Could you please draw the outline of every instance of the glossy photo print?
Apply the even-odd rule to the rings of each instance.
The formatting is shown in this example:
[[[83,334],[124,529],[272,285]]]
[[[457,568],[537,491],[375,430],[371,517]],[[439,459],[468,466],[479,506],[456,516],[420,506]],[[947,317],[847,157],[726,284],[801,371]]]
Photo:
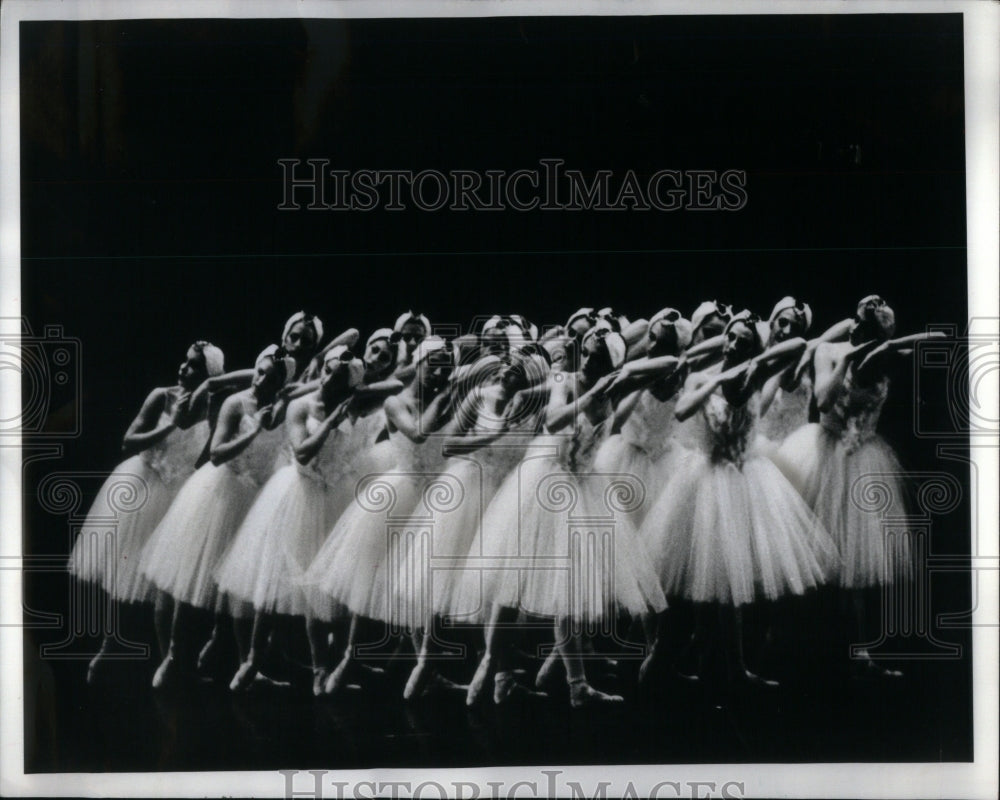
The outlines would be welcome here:
[[[374,4],[43,4],[5,4],[3,23],[4,541],[4,785],[26,794],[73,793],[315,797],[776,796],[989,796],[996,791],[997,363],[995,168],[996,7],[977,3],[880,13],[860,2],[827,11],[670,5],[415,3],[411,10]]]

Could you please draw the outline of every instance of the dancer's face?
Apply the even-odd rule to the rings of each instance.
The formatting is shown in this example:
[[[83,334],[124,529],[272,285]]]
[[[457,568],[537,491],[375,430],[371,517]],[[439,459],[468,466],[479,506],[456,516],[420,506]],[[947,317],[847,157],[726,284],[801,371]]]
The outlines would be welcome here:
[[[728,319],[717,313],[712,313],[706,317],[698,331],[699,341],[710,339],[722,334],[728,321]]]
[[[423,325],[415,321],[409,321],[401,327],[399,338],[403,341],[406,349],[406,353],[408,357],[412,354],[417,346],[425,337],[425,331]]]
[[[180,365],[178,372],[178,385],[189,391],[193,391],[207,376],[207,369],[204,355],[198,348],[192,347],[187,350],[185,359]]]
[[[649,341],[649,355],[657,356],[662,355],[676,355],[678,351],[678,340],[676,327],[671,324],[666,324],[662,322],[657,322],[650,327],[648,335]]]
[[[527,387],[528,383],[526,371],[527,364],[525,359],[521,358],[516,358],[507,362],[503,367],[500,374],[499,380],[501,384],[508,393],[512,393]]]
[[[493,328],[484,332],[481,338],[482,343],[481,352],[482,355],[490,355],[503,356],[509,352],[509,342],[507,334],[501,329],[497,328]]]
[[[349,373],[346,362],[331,357],[324,362],[320,376],[320,386],[324,394],[328,395],[341,389],[346,388],[347,381]]]
[[[278,365],[272,358],[265,358],[256,366],[252,384],[253,391],[259,399],[266,401],[273,399],[281,385],[282,379]]]
[[[317,344],[314,326],[301,321],[291,327],[283,341],[283,346],[290,356],[296,357],[301,354],[310,354],[315,351]]]
[[[584,342],[581,349],[580,372],[588,382],[592,383],[607,374],[611,371],[611,364],[607,349],[603,342],[596,337],[591,337]]]
[[[426,392],[437,393],[446,387],[453,371],[453,364],[450,354],[445,351],[435,351],[420,363],[418,368],[419,382]]]
[[[393,351],[387,339],[377,339],[367,345],[364,356],[364,360],[366,371],[369,375],[380,375],[384,373],[391,367],[393,359]]]
[[[723,346],[723,355],[726,362],[732,364],[739,363],[751,357],[753,353],[754,339],[754,334],[749,326],[741,322],[731,326],[727,334]]]
[[[775,344],[780,343],[801,335],[805,332],[804,320],[792,309],[784,309],[772,322],[770,328],[770,334],[771,342]]]
[[[880,298],[873,296],[860,302],[851,327],[849,337],[850,342],[855,345],[874,340],[879,341],[885,341],[891,336],[895,328],[894,311]]]

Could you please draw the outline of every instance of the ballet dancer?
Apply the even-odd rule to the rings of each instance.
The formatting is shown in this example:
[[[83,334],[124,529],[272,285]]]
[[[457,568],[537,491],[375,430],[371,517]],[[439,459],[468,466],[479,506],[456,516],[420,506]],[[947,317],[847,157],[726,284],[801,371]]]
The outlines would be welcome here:
[[[206,404],[192,407],[192,393],[202,381],[223,373],[225,357],[219,348],[206,341],[197,341],[189,347],[179,368],[176,385],[156,388],[147,397],[123,438],[122,451],[133,454],[116,467],[100,489],[75,544],[69,560],[69,570],[77,579],[100,583],[113,603],[145,603],[154,600],[155,591],[139,571],[139,556],[150,535],[160,521],[183,484],[191,475],[208,432]],[[113,557],[108,558],[102,542],[94,553],[93,531],[107,528],[101,521],[117,515],[109,504],[110,498],[123,486],[133,486],[138,491],[145,490],[145,499],[140,508],[119,514],[115,531]],[[92,683],[114,644],[115,634],[105,633],[100,649],[88,666],[87,680]]]
[[[223,404],[211,445],[211,459],[188,479],[145,546],[141,558],[141,572],[161,591],[157,599],[156,619],[164,639],[169,619],[169,642],[167,652],[154,677],[153,688],[164,686],[180,675],[192,673],[196,651],[192,647],[190,626],[194,609],[215,610],[217,600],[214,574],[227,548],[261,486],[272,473],[284,438],[283,425],[273,425],[273,405],[278,393],[295,368],[294,360],[272,345],[256,359],[256,373],[250,388],[230,396]]]

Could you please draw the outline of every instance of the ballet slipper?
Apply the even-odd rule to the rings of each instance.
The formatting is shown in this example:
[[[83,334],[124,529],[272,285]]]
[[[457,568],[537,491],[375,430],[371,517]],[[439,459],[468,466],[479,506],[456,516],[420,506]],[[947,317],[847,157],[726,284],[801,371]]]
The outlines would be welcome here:
[[[653,645],[641,664],[638,674],[638,686],[644,686],[655,669],[659,665],[660,657],[657,648]]]
[[[483,688],[493,671],[493,667],[492,660],[489,654],[484,654],[478,665],[472,680],[470,683],[466,698],[466,705],[470,707],[476,705],[482,695]]]
[[[749,670],[745,668],[737,672],[734,678],[734,682],[748,687],[771,690],[779,688],[780,684],[777,680],[767,679],[757,675]]]
[[[422,694],[432,676],[433,670],[429,667],[424,659],[418,659],[418,663],[413,669],[405,686],[403,695],[404,699],[408,701]]]
[[[602,705],[612,705],[624,703],[624,698],[618,695],[607,694],[592,687],[583,677],[570,682],[570,703],[573,708],[581,708]]]
[[[172,654],[168,654],[163,660],[155,672],[152,682],[153,689],[159,689],[167,687],[176,680],[178,667],[176,659]]]
[[[229,685],[230,690],[234,692],[246,691],[253,682],[257,676],[258,670],[257,666],[251,661],[247,659],[239,668]]]
[[[202,648],[199,653],[197,660],[197,668],[199,672],[209,672],[218,663],[218,652],[219,644],[217,634],[213,634]]]
[[[502,705],[513,697],[522,700],[539,700],[548,698],[548,693],[530,689],[517,682],[514,671],[505,671],[496,673],[494,681],[494,691],[493,700],[496,705]]]
[[[87,673],[86,682],[91,685],[95,683],[99,676],[99,672],[103,672],[102,666],[108,647],[108,640],[106,637],[102,642],[100,650],[89,663]]]
[[[345,654],[342,660],[334,670],[326,679],[323,689],[324,693],[328,695],[336,693],[346,685],[348,676],[353,667],[354,663],[353,659],[349,654]]]
[[[902,671],[883,667],[879,665],[865,653],[862,657],[852,661],[852,677],[857,680],[897,679],[903,677],[904,673]]]
[[[291,682],[274,679],[258,671],[254,676],[248,688],[255,691],[265,689],[288,689],[292,686]]]
[[[558,650],[554,648],[549,655],[536,675],[535,683],[536,689],[542,689],[547,685],[554,682],[557,676],[557,671],[562,663]]]
[[[459,684],[443,676],[435,670],[426,687],[422,691],[421,696],[426,696],[438,693],[456,693],[467,694],[468,689],[468,685]]]
[[[317,697],[324,695],[325,684],[330,672],[324,668],[317,668],[313,668],[313,682],[312,687],[313,695]]]

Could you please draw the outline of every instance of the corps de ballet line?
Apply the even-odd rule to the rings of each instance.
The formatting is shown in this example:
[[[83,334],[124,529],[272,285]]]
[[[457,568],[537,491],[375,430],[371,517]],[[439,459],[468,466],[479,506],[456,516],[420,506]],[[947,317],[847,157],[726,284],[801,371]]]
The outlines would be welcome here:
[[[520,315],[494,315],[476,332],[445,340],[422,313],[408,312],[362,339],[354,328],[328,338],[319,317],[298,311],[250,366],[228,371],[220,348],[200,340],[186,350],[174,385],[153,388],[124,436],[125,459],[108,478],[76,540],[68,565],[76,580],[100,585],[114,603],[150,604],[162,660],[151,681],[157,689],[180,686],[219,657],[225,637],[234,637],[240,657],[229,687],[240,692],[259,681],[282,620],[305,626],[315,695],[332,694],[381,672],[385,660],[414,662],[402,694],[408,700],[437,691],[462,692],[468,703],[542,697],[563,673],[573,707],[621,703],[623,697],[595,688],[588,673],[602,656],[593,637],[606,634],[643,659],[638,681],[655,680],[666,660],[688,677],[767,691],[776,683],[754,673],[744,659],[742,610],[833,584],[846,594],[859,643],[874,640],[864,608],[868,590],[911,578],[913,554],[907,537],[884,537],[878,517],[851,500],[858,477],[878,474],[897,517],[905,514],[901,465],[876,427],[889,391],[888,369],[934,333],[896,336],[894,310],[873,294],[818,333],[808,303],[783,297],[765,319],[714,301],[702,303],[688,318],[672,307],[635,321],[612,309],[579,308],[564,324],[541,329]],[[449,647],[443,622],[455,630],[480,631],[483,656],[466,684],[449,681],[438,668]],[[552,645],[535,675],[518,668],[519,645],[528,624],[549,626]],[[686,653],[666,653],[664,630],[679,606],[692,607],[694,626]],[[127,481],[142,481],[147,500],[128,513],[115,513],[111,497]],[[114,655],[116,635],[109,630],[87,673],[95,681]],[[867,677],[898,676],[859,650],[851,668]],[[626,617],[642,629],[643,644],[631,644],[615,624]],[[198,615],[215,619],[207,641],[196,634]]]

